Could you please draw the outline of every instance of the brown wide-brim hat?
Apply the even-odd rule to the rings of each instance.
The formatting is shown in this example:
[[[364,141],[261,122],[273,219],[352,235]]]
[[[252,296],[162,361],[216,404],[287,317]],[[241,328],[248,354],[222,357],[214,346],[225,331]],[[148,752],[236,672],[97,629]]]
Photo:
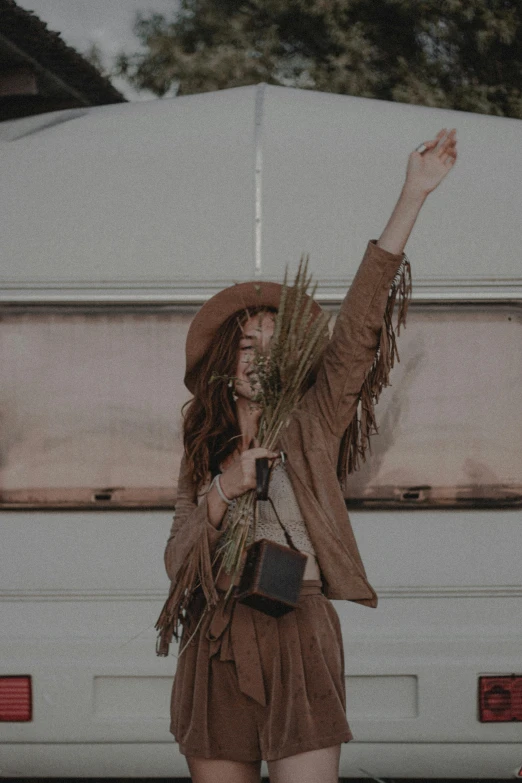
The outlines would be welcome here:
[[[195,391],[198,366],[212,344],[216,332],[223,323],[232,315],[250,308],[262,307],[279,308],[280,301],[283,285],[275,282],[259,281],[250,281],[233,285],[219,292],[210,298],[200,309],[192,321],[186,338],[186,366],[184,382],[189,391]],[[311,315],[314,319],[323,311],[317,302],[313,300],[311,311]],[[311,298],[306,295],[306,300]]]

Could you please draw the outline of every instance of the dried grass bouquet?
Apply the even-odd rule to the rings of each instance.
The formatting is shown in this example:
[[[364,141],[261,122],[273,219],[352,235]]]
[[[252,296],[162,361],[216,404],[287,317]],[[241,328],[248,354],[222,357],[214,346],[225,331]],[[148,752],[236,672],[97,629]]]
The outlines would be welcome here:
[[[317,285],[308,293],[313,278],[308,275],[308,256],[300,258],[296,276],[290,287],[287,282],[287,269],[285,274],[278,311],[276,316],[270,351],[265,353],[256,346],[253,351],[250,381],[253,392],[252,404],[262,408],[257,439],[260,447],[273,449],[276,445],[281,431],[302,396],[307,376],[319,362],[327,341],[329,316],[324,311],[314,316],[312,312],[313,300]],[[229,598],[242,563],[242,556],[255,520],[256,490],[250,490],[238,498],[230,507],[228,513],[228,525],[216,549],[216,559],[222,555],[221,567],[231,576],[231,584],[225,596],[225,601]],[[211,383],[219,377],[213,376]]]

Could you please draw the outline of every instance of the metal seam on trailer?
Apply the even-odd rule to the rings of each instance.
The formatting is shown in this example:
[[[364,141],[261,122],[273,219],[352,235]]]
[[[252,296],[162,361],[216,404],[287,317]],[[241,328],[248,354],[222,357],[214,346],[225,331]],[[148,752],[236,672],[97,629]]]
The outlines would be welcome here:
[[[255,277],[260,277],[262,273],[262,160],[262,124],[264,104],[264,98],[266,83],[261,83],[257,85],[255,96],[255,123],[254,134],[255,156],[255,210],[254,241],[255,245],[254,252],[254,263],[255,261],[254,273]]]
[[[143,303],[200,306],[227,284],[226,280],[211,288],[189,292],[168,286],[162,287],[157,285],[142,287],[138,284],[115,288],[105,287],[66,288],[59,290],[38,284],[27,288],[15,287],[0,287],[0,305],[46,303],[102,303],[121,302],[138,305]],[[460,304],[465,303],[510,304],[518,307],[522,300],[522,285],[504,285],[481,291],[479,286],[455,286],[453,291],[426,286],[423,290],[418,286],[415,292],[414,303],[431,303]],[[337,306],[344,300],[347,287],[336,287],[331,291],[323,284],[323,290],[319,289],[315,297],[319,303]],[[232,280],[229,285],[238,281]]]

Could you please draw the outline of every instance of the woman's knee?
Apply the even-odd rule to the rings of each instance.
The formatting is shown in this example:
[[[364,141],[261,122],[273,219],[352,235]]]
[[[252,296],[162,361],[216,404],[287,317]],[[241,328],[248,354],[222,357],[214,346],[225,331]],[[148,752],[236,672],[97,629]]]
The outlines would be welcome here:
[[[261,779],[260,771],[261,769],[261,761],[249,762],[241,762],[229,760],[211,759],[187,756],[186,758],[193,783],[260,783]]]
[[[270,783],[319,783],[338,783],[339,775],[339,765],[341,744],[330,747],[314,750],[267,762],[270,776]]]

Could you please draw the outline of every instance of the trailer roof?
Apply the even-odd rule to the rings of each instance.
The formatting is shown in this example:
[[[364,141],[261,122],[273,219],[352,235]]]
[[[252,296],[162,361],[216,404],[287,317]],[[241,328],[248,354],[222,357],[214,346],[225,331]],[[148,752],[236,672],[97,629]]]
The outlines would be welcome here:
[[[260,84],[190,96],[57,112],[0,124],[3,204],[0,231],[2,297],[67,288],[76,293],[160,296],[198,301],[227,284],[256,277],[281,281],[286,263],[293,271],[302,252],[310,254],[310,269],[320,283],[319,298],[337,298],[352,278],[368,239],[379,236],[399,194],[409,152],[444,126],[458,129],[459,155],[457,165],[425,205],[407,247],[417,292],[424,287],[480,288],[495,281],[521,287],[522,203],[522,120],[511,119]]]

